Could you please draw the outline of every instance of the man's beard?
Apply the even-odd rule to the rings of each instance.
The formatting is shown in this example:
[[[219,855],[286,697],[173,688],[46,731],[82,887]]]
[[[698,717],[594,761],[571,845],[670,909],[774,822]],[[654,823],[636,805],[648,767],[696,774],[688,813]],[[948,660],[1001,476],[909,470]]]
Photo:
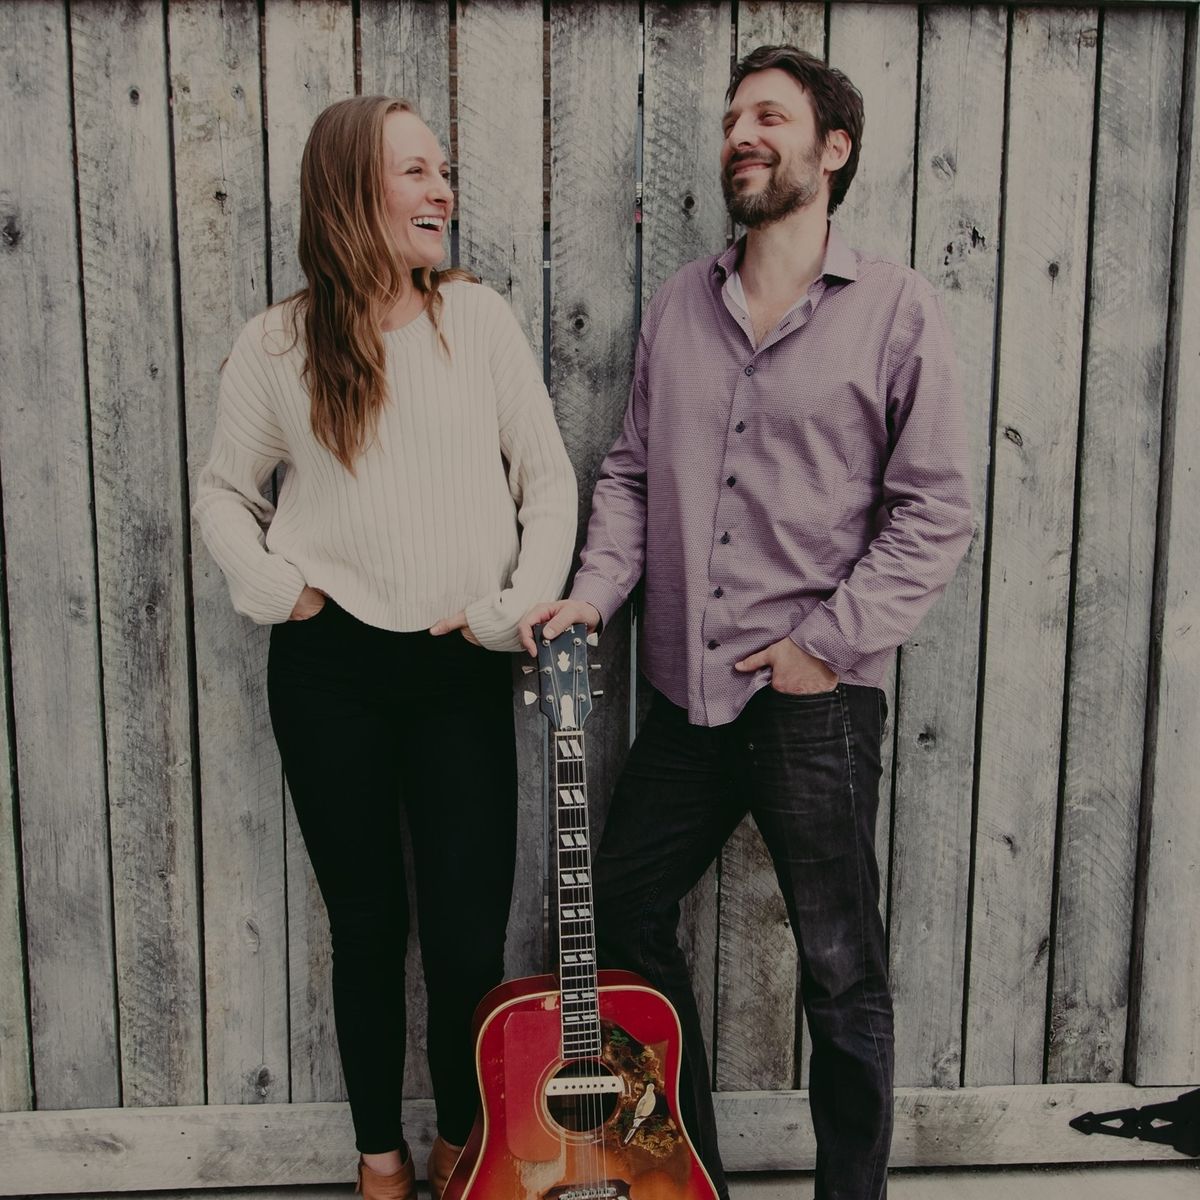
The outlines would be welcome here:
[[[779,157],[775,155],[769,165],[769,175],[765,186],[757,190],[736,191],[734,187],[732,172],[739,163],[747,161],[766,161],[762,156],[748,154],[731,158],[721,176],[722,187],[728,212],[734,221],[748,228],[757,228],[782,220],[794,212],[812,203],[819,194],[819,157],[815,148],[804,158],[801,175],[788,176],[782,175]]]

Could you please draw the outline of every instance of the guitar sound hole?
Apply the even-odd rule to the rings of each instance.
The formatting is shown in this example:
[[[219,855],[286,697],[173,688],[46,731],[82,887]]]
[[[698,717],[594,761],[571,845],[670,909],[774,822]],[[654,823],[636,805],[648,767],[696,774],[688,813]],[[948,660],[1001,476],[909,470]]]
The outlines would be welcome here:
[[[568,1063],[551,1079],[546,1089],[546,1101],[550,1116],[558,1125],[570,1132],[585,1132],[597,1129],[604,1125],[616,1110],[624,1087],[622,1080],[600,1061],[592,1059],[584,1059]]]

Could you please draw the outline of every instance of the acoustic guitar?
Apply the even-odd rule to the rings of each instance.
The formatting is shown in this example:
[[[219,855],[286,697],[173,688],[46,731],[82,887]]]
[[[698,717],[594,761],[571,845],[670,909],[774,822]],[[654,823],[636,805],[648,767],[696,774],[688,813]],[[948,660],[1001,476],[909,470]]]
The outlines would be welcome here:
[[[667,999],[632,972],[596,970],[583,724],[592,710],[586,628],[576,624],[548,642],[538,626],[537,692],[526,692],[526,703],[538,703],[552,726],[558,944],[558,974],[519,979],[494,988],[479,1005],[474,1021],[476,1061],[482,1107],[473,1131],[445,1190],[444,1200],[716,1200],[716,1192],[683,1127],[678,1106],[681,1035],[677,1014]]]

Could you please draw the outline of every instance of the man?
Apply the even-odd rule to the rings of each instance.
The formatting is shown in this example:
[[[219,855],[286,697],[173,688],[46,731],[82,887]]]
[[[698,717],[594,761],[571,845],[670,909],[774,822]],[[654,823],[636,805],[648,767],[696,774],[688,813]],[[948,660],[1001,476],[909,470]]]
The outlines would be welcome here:
[[[884,1196],[892,1120],[893,1033],[874,841],[885,699],[878,687],[896,647],[908,637],[952,575],[972,533],[962,407],[949,336],[933,290],[915,271],[850,249],[827,219],[843,198],[856,170],[863,120],[861,96],[845,76],[793,47],[760,47],[734,69],[720,158],[728,212],[748,233],[724,254],[686,265],[662,286],[645,314],[624,428],[600,471],[583,559],[568,600],[537,606],[526,615],[521,636],[532,653],[531,624],[543,619],[551,636],[574,621],[594,627],[610,618],[645,573],[642,669],[657,694],[618,783],[594,869],[601,964],[636,969],[675,1003],[684,1029],[683,1117],[722,1196],[728,1195],[718,1151],[703,1036],[676,932],[681,898],[695,885],[747,811],[753,815],[772,857],[800,954],[802,996],[812,1037],[810,1101],[817,1142],[818,1200],[876,1200]]]

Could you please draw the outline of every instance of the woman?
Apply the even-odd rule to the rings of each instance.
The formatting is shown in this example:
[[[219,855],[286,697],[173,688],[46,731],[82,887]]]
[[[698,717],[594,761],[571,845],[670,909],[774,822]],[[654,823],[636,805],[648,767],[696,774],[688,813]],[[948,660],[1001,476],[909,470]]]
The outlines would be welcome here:
[[[446,162],[435,137],[405,101],[359,96],[333,105],[317,117],[302,158],[299,256],[308,286],[247,324],[223,369],[213,452],[200,480],[195,513],[205,542],[227,577],[236,610],[272,626],[267,683],[272,723],[297,817],[330,919],[337,1036],[361,1160],[359,1184],[367,1200],[415,1197],[414,1170],[401,1125],[407,908],[397,801],[404,803],[413,846],[420,939],[428,997],[428,1053],[439,1126],[428,1174],[437,1197],[468,1134],[478,1102],[469,1027],[473,1006],[498,981],[514,873],[516,797],[510,666],[519,617],[535,598],[560,591],[573,551],[576,487],[537,364],[505,300],[460,271],[437,272],[453,205]],[[286,467],[276,509],[260,494],[280,462]]]

